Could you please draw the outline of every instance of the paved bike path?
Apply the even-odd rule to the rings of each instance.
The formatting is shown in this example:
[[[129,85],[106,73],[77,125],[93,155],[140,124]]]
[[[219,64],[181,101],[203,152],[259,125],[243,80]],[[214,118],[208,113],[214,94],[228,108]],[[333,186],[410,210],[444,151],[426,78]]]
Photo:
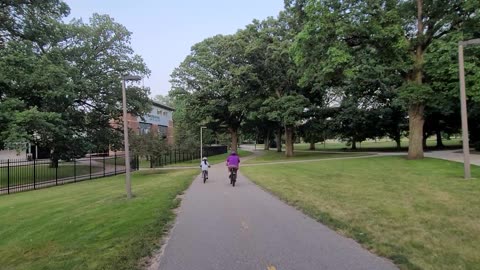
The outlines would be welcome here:
[[[210,178],[204,185],[199,176],[187,191],[181,205],[175,225],[160,260],[159,270],[251,270],[280,269],[292,270],[333,269],[338,270],[347,269],[351,270],[397,269],[391,262],[370,253],[352,240],[339,235],[325,226],[308,217],[259,188],[239,173],[237,187],[230,187],[224,163],[210,168]]]

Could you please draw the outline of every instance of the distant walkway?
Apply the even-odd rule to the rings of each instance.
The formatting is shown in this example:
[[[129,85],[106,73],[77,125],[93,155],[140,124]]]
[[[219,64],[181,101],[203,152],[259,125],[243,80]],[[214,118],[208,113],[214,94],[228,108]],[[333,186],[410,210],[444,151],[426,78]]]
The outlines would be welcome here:
[[[343,157],[323,159],[296,160],[290,160],[271,162],[266,163],[246,164],[244,165],[246,166],[265,165],[283,163],[296,163],[303,162],[322,161],[342,159],[348,159],[369,158],[381,156],[407,156],[407,152],[358,152],[361,153],[369,154],[369,156],[347,157]],[[451,149],[447,150],[424,151],[425,157],[441,159],[462,163],[463,163],[463,151],[460,149]],[[471,164],[475,165],[480,166],[480,154],[476,153],[471,148],[471,153],[470,158]],[[249,151],[253,151],[253,145],[242,145],[242,148]],[[312,151],[306,150],[296,150],[296,152],[310,152]],[[350,153],[348,152],[331,152],[329,151],[325,153]],[[257,149],[258,152],[263,152],[263,149]]]
[[[436,158],[440,159],[449,160],[451,161],[463,163],[463,152],[464,151],[456,149],[458,150],[446,150],[427,152],[425,154],[426,157]],[[475,165],[480,166],[480,155],[478,154],[471,154],[470,157],[471,164]]]
[[[190,270],[194,269],[225,270],[243,270],[290,269],[301,270],[322,269],[353,270],[398,269],[389,261],[379,257],[362,248],[359,244],[352,240],[342,236],[284,203],[275,197],[264,191],[239,173],[237,186],[233,187],[228,183],[226,167],[221,163],[210,168],[210,178],[205,185],[198,176],[185,195],[175,224],[159,262],[153,269],[168,270]]]

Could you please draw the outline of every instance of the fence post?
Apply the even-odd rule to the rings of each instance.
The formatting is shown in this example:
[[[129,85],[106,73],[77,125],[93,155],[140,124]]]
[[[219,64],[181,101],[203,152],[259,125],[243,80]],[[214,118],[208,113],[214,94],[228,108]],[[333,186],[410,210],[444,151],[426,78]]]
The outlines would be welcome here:
[[[36,189],[36,160],[34,159],[33,173],[33,177],[34,189]]]
[[[90,152],[89,161],[89,178],[91,181],[92,177],[92,155]]]
[[[10,194],[10,159],[7,159],[7,194]]]
[[[116,169],[117,171],[116,162],[117,156],[116,155],[116,151],[114,154],[114,175],[116,175]]]
[[[74,182],[76,182],[76,160],[74,157],[73,161],[74,165]]]
[[[55,166],[55,185],[58,186],[58,165],[59,167],[58,161],[54,164]]]
[[[103,155],[103,176],[105,177],[106,173],[105,170],[106,172],[105,163],[105,155]]]

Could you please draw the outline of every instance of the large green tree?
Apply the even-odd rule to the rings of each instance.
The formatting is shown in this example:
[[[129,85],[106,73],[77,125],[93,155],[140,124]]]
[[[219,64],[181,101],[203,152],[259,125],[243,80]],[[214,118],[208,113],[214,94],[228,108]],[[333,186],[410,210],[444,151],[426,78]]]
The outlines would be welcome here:
[[[413,0],[409,1],[401,1],[398,5],[399,14],[402,19],[402,26],[404,30],[404,35],[408,43],[408,53],[411,58],[411,64],[404,74],[405,81],[404,85],[401,89],[401,94],[408,106],[409,124],[409,151],[408,155],[410,159],[417,159],[423,157],[423,148],[422,139],[424,135],[423,129],[424,121],[424,113],[425,107],[429,102],[433,94],[432,86],[425,81],[425,56],[433,42],[442,38],[451,33],[459,31],[466,27],[470,24],[479,25],[480,21],[480,1],[476,0],[469,1],[457,0]]]
[[[425,81],[425,55],[433,41],[440,39],[453,32],[459,31],[470,25],[478,25],[479,5],[478,0],[470,1],[442,0],[444,1],[420,0],[399,1],[395,0],[377,0],[373,1],[353,0],[344,1],[332,0],[309,0],[305,8],[306,22],[302,32],[298,35],[295,53],[297,62],[304,70],[303,81],[319,83],[327,87],[342,87],[352,79],[361,74],[363,66],[358,64],[360,59],[370,58],[378,71],[375,77],[384,81],[385,85],[397,86],[399,78],[404,83],[398,88],[399,96],[407,109],[409,117],[409,159],[423,158],[422,143],[425,105],[429,103],[433,95],[432,87]],[[385,82],[384,78],[392,79]]]
[[[326,108],[340,106],[332,121],[339,136],[348,141],[355,147],[355,143],[381,134],[376,123],[382,118],[378,117],[378,109],[387,107],[394,96],[386,97],[403,81],[399,78],[396,66],[403,64],[405,60],[399,56],[406,48],[402,45],[401,28],[397,26],[389,27],[388,22],[398,20],[398,16],[387,12],[375,12],[375,5],[368,10],[369,5],[360,1],[331,1],[307,1],[305,8],[305,23],[303,29],[298,35],[292,50],[297,65],[302,72],[300,84],[311,87],[312,97],[318,99],[313,102],[318,106]],[[399,47],[385,47],[383,42],[388,39],[392,42],[400,43]],[[386,10],[392,7],[384,6]],[[392,68],[392,62],[397,65]],[[323,100],[317,98],[324,96]]]
[[[245,57],[247,41],[242,35],[236,34],[227,36],[219,35],[206,39],[192,47],[192,51],[181,64],[172,74],[172,90],[170,94],[174,97],[181,97],[186,103],[187,113],[201,125],[205,125],[213,130],[226,129],[231,137],[231,150],[237,150],[239,129],[248,112],[251,102],[255,97],[255,91],[258,87],[258,81],[256,75],[252,70],[252,66]]]
[[[293,148],[295,129],[301,124],[301,120],[305,117],[305,110],[309,105],[309,101],[305,96],[306,88],[302,87],[298,85],[299,73],[295,64],[289,52],[296,33],[294,29],[290,27],[289,20],[291,16],[289,13],[283,12],[276,18],[269,18],[261,22],[255,21],[245,29],[242,33],[247,36],[253,41],[249,43],[249,53],[253,56],[252,61],[255,67],[255,71],[260,79],[261,96],[265,99],[258,110],[269,120],[281,124],[285,131],[285,144],[286,148],[285,155],[288,157],[293,156],[294,152]],[[280,135],[277,135],[277,146],[281,146],[280,139]]]
[[[32,142],[51,151],[52,160],[82,156],[86,151],[105,150],[111,145],[119,146],[121,142],[120,132],[112,128],[111,121],[119,121],[121,114],[121,75],[127,73],[142,75],[148,75],[149,71],[139,56],[134,54],[130,46],[131,32],[108,16],[94,14],[88,25],[79,20],[65,25],[60,19],[68,13],[68,7],[62,1],[45,1],[45,5],[41,5],[39,1],[9,1],[10,5],[2,6],[1,15],[3,20],[6,14],[15,18],[15,23],[4,25],[0,30],[5,44],[0,50],[0,104],[2,108],[0,142],[4,144],[16,145],[26,142]],[[128,90],[128,108],[134,114],[141,114],[148,110],[148,90],[134,87]]]

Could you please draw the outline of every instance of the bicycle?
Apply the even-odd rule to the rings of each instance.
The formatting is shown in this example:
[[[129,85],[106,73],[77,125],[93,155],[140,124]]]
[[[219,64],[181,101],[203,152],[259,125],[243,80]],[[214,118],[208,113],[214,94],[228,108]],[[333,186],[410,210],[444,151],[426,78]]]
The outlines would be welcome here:
[[[235,168],[230,168],[230,174],[229,176],[230,180],[230,184],[234,187],[236,182],[237,174],[237,170],[239,169]]]
[[[206,181],[207,178],[208,180],[208,171],[207,170],[203,170],[202,173],[203,179],[203,183],[207,182]]]

